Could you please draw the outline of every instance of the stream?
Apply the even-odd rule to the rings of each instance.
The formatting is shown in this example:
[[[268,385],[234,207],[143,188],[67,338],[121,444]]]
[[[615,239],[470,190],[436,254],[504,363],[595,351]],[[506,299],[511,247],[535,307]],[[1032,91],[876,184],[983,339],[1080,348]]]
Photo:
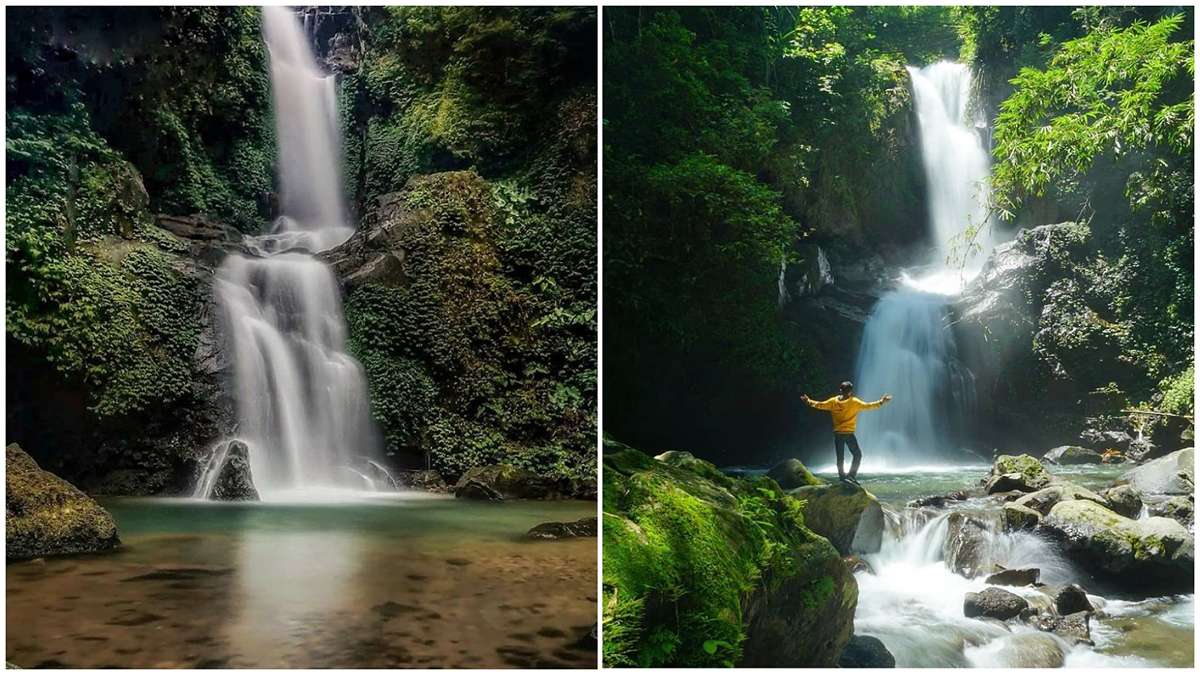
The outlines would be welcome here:
[[[395,493],[341,504],[286,503],[222,504],[189,499],[105,499],[102,503],[115,516],[124,545],[115,553],[34,560],[6,566],[7,660],[23,667],[342,667],[595,667],[596,541],[593,537],[537,542],[524,537],[527,530],[540,522],[573,520],[596,514],[594,501],[484,503],[416,493]]]
[[[996,518],[1000,502],[982,497],[952,503],[944,510],[906,508],[904,503],[916,497],[970,488],[989,470],[981,465],[965,467],[929,467],[921,471],[862,474],[862,483],[891,511],[881,552],[863,557],[875,572],[858,571],[859,598],[855,618],[855,633],[878,637],[895,657],[898,667],[1022,667],[1045,640],[1054,640],[1066,654],[1065,667],[1191,667],[1194,661],[1194,595],[1141,598],[1115,592],[1061,556],[1050,542],[1032,533],[1002,533]],[[1094,647],[1068,645],[1057,637],[1028,626],[967,618],[963,614],[964,594],[985,589],[984,574],[970,580],[951,571],[945,559],[947,519],[952,510],[967,511],[997,524],[988,534],[987,561],[1012,568],[1037,566],[1046,585],[1077,583],[1085,589],[1097,610],[1090,622]],[[1101,466],[1055,467],[1055,474],[1089,489],[1110,485],[1123,467]],[[1032,587],[1004,587],[1029,599],[1031,604],[1045,603],[1045,596]],[[817,472],[822,478],[836,480],[836,473]]]

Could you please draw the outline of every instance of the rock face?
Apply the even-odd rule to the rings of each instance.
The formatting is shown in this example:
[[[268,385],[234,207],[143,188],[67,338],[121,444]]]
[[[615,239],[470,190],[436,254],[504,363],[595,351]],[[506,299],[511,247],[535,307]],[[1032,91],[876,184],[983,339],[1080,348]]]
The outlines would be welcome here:
[[[813,475],[800,460],[792,458],[783,461],[773,466],[766,476],[776,481],[785,491],[806,486],[813,486],[825,484],[822,480]]]
[[[65,481],[39,468],[35,461],[15,443],[6,447],[6,555],[9,560],[14,560],[56,555],[99,552],[113,549],[120,543],[115,523],[111,515],[92,499]]]
[[[1186,448],[1160,458],[1150,461],[1127,472],[1122,476],[1133,488],[1144,494],[1186,495],[1194,493],[1194,479],[1195,465],[1193,448]]]
[[[1129,519],[1088,500],[1074,500],[1057,503],[1042,521],[1038,529],[1062,542],[1063,550],[1090,570],[1104,573],[1127,588],[1159,588],[1167,590],[1190,590],[1194,584],[1194,542],[1187,530],[1176,521],[1159,517],[1137,520]]]
[[[1095,464],[1103,463],[1101,453],[1079,446],[1073,446],[1068,445],[1054,448],[1046,452],[1043,458],[1045,461],[1060,465]]]
[[[701,459],[677,466],[608,441],[604,458],[603,596],[607,666],[717,666],[727,662],[745,666],[801,667],[834,667],[851,637],[858,590],[855,580],[831,542],[801,524],[798,504],[766,477],[743,479],[726,476]],[[665,655],[651,637],[671,630],[680,640],[675,651]],[[703,646],[708,639],[726,644],[710,654]]]
[[[248,449],[245,443],[235,440],[229,443],[227,452],[208,498],[215,501],[259,501],[259,495],[253,483]]]
[[[998,619],[1003,621],[1016,617],[1029,606],[1027,601],[1020,596],[999,588],[991,587],[977,593],[967,593],[964,600],[964,615],[969,618],[976,618],[981,617]]]
[[[987,494],[992,494],[1014,490],[1025,492],[1034,492],[1047,486],[1052,482],[1052,477],[1037,459],[1025,454],[1016,456],[1001,455],[995,459],[991,472],[985,481],[985,490]]]
[[[540,524],[532,528],[527,534],[530,539],[552,540],[581,537],[597,537],[597,517],[585,517],[573,522],[549,522]]]
[[[845,483],[825,485],[811,485],[792,490],[788,493],[805,503],[804,516],[806,525],[815,532],[827,538],[841,554],[846,555],[853,553],[874,553],[880,551],[884,527],[884,517],[881,505],[875,496],[861,487]]]
[[[454,488],[455,497],[462,498],[488,500],[517,499],[541,499],[562,498],[568,496],[552,481],[524,469],[508,465],[489,465],[470,469],[460,477]]]
[[[839,668],[896,668],[896,660],[880,639],[866,635],[853,635],[839,659],[837,664]]]

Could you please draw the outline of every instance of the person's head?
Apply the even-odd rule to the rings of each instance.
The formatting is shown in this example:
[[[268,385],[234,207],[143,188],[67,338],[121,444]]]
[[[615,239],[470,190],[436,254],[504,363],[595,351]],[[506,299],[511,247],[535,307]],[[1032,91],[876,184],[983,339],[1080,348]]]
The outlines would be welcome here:
[[[853,392],[853,383],[849,381],[843,381],[839,386],[839,392],[842,397],[849,397]]]

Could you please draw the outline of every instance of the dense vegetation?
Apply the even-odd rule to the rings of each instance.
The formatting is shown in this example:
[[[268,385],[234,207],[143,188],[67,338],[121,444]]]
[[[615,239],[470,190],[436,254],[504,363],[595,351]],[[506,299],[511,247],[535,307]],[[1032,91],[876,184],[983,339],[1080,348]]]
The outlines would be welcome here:
[[[276,214],[274,133],[267,65],[258,8],[154,8],[21,8],[9,13],[7,67],[7,340],[23,368],[8,379],[10,440],[19,440],[47,467],[75,477],[123,468],[170,467],[176,454],[199,451],[217,430],[193,417],[217,395],[196,362],[212,312],[209,282],[215,258],[156,226],[154,214],[197,215],[252,233],[262,232]],[[522,461],[542,472],[575,476],[594,472],[595,382],[595,12],[590,9],[391,8],[318,10],[318,45],[339,73],[348,195],[357,216],[422,174],[472,168],[485,180],[465,219],[488,219],[494,265],[472,282],[504,289],[461,306],[445,276],[466,274],[447,256],[420,290],[361,288],[347,303],[354,350],[368,369],[375,413],[393,450],[434,448],[449,473],[519,448]],[[476,363],[446,365],[475,342],[443,345],[424,334],[415,340],[401,328],[440,329],[497,344]],[[154,491],[171,487],[158,480],[136,489]],[[457,307],[432,319],[427,307]]]
[[[1006,229],[1077,219],[1087,232],[1087,250],[1030,302],[1043,318],[1031,350],[1038,373],[1020,395],[1070,402],[1059,383],[1076,380],[1083,393],[1097,386],[1120,391],[1108,407],[1161,400],[1192,362],[1192,42],[1190,12],[1180,8],[940,7],[848,8],[613,8],[605,12],[605,392],[607,431],[648,448],[680,447],[744,461],[794,440],[798,387],[825,392],[847,374],[827,368],[832,355],[819,346],[852,337],[811,338],[830,328],[809,317],[779,312],[777,282],[782,263],[803,262],[817,242],[842,269],[878,255],[895,267],[913,263],[924,240],[925,196],[905,65],[920,66],[945,57],[965,60],[979,73],[974,102],[993,123],[994,207]],[[1086,365],[1090,373],[1063,367],[1068,362]]]

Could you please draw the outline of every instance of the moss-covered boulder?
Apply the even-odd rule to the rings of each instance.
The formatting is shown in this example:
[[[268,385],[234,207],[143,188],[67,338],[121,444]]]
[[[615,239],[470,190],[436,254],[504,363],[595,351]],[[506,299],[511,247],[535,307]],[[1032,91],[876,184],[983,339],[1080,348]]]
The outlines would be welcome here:
[[[790,494],[804,503],[804,517],[807,526],[815,532],[825,537],[844,555],[855,553],[874,553],[880,550],[884,526],[884,517],[881,505],[876,497],[860,486],[844,483],[810,485],[791,490]]]
[[[462,475],[454,488],[455,496],[460,498],[493,500],[506,499],[545,499],[566,497],[555,482],[523,468],[505,464],[474,467]]]
[[[1172,519],[1187,527],[1191,532],[1194,528],[1194,495],[1186,496],[1172,496],[1149,507],[1149,513],[1153,516],[1160,516]]]
[[[1120,515],[1090,500],[1071,500],[1057,503],[1041,521],[1038,530],[1060,541],[1065,552],[1091,571],[1106,576],[1125,588],[1150,588],[1171,591],[1190,591],[1194,586],[1194,541],[1187,529],[1174,520],[1158,517],[1135,520]]]
[[[814,476],[801,461],[793,457],[780,462],[770,469],[767,475],[778,483],[785,491],[806,486],[824,485],[826,482]]]
[[[1006,531],[1033,529],[1041,522],[1042,514],[1031,508],[1011,502],[1005,504],[1003,508],[1003,516],[1004,526]]]
[[[1101,495],[1109,508],[1120,515],[1130,518],[1137,518],[1143,507],[1143,503],[1140,493],[1130,485],[1124,484],[1111,487],[1103,491]]]
[[[120,544],[115,523],[111,515],[92,499],[67,482],[48,472],[41,470],[35,461],[15,443],[6,447],[6,557],[11,560],[56,555],[99,552],[113,549]]]
[[[1041,463],[1035,458],[1026,454],[1015,456],[1001,455],[996,458],[990,473],[984,483],[987,494],[1017,490],[1024,492],[1032,492],[1042,489],[1051,483],[1053,478]]]
[[[1109,507],[1110,505],[1104,497],[1092,491],[1074,484],[1065,482],[1060,482],[1020,497],[1013,501],[1013,504],[1033,509],[1044,516],[1050,512],[1054,505],[1062,501],[1077,499],[1084,499],[1092,501],[1102,506]]]
[[[604,639],[603,656],[606,667],[715,666],[832,667],[851,637],[858,587],[834,546],[804,525],[803,505],[767,478],[742,479],[725,476],[700,459],[691,469],[656,460],[636,450],[610,443],[604,457],[604,585],[603,589]]]

